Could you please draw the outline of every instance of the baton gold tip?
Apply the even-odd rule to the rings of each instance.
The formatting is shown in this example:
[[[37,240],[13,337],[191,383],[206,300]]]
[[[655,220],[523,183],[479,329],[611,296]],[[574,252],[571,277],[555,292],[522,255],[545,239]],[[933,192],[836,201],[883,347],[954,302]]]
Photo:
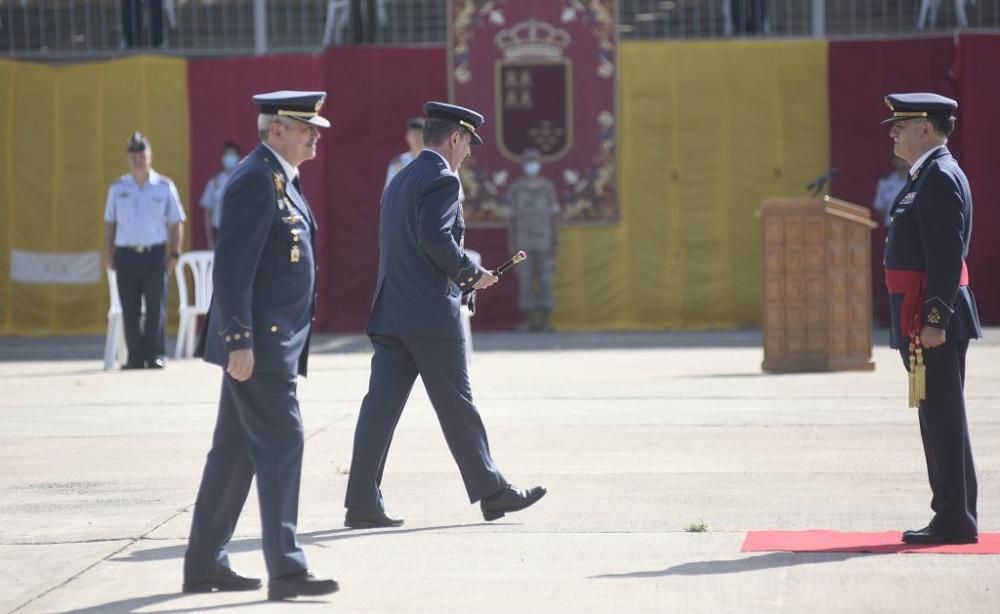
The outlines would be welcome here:
[[[526,260],[526,253],[523,251],[519,251],[512,259],[514,263],[518,263],[523,261]]]

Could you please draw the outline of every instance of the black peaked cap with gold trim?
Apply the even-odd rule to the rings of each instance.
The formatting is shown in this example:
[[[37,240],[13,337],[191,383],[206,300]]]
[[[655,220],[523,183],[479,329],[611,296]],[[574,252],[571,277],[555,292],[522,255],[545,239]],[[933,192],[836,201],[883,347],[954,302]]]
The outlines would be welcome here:
[[[485,121],[484,117],[475,111],[461,106],[448,103],[429,101],[424,106],[424,111],[428,118],[442,119],[456,122],[472,135],[472,144],[480,145],[484,142],[477,132],[478,128],[482,126]]]
[[[318,91],[293,91],[283,90],[253,96],[253,102],[259,106],[261,113],[286,117],[323,128],[331,127],[330,121],[318,114],[325,100],[326,92]]]
[[[958,104],[955,100],[934,93],[904,93],[902,94],[891,94],[885,97],[885,102],[894,115],[886,119],[881,123],[890,123],[910,119],[954,119]]]

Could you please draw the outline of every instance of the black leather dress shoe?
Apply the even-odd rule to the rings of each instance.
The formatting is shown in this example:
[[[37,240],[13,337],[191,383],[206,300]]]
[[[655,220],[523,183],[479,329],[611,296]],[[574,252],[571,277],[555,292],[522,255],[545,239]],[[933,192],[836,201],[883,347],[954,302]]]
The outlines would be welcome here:
[[[404,525],[404,519],[391,517],[381,511],[377,512],[364,512],[347,510],[344,525],[347,527],[357,529],[365,529],[391,527],[398,527]]]
[[[130,370],[145,369],[145,363],[136,363],[128,362],[121,367],[121,370]]]
[[[182,589],[184,593],[204,593],[216,591],[247,591],[261,589],[262,583],[260,579],[241,576],[228,567],[221,567],[214,573],[208,576],[193,578],[185,578]]]
[[[955,544],[971,544],[978,543],[978,537],[976,533],[948,533],[928,527],[920,530],[915,530],[905,531],[902,536],[902,542],[909,544],[928,544],[932,545]]]
[[[309,570],[304,571],[289,575],[271,579],[268,585],[268,599],[272,601],[278,601],[301,596],[319,596],[331,594],[339,590],[339,584],[334,579],[317,579]]]
[[[505,513],[520,511],[532,505],[544,497],[547,491],[544,487],[539,486],[529,489],[516,489],[512,485],[508,485],[496,494],[482,500],[480,505],[485,521],[492,521],[504,517]]]
[[[163,357],[147,361],[145,365],[147,369],[165,369],[165,360]]]

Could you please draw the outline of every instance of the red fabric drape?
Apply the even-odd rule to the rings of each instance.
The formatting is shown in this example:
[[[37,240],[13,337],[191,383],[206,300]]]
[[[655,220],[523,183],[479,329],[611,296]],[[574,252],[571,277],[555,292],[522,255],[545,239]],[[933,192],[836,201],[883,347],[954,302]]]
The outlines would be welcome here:
[[[872,206],[878,179],[888,173],[893,153],[888,126],[879,123],[890,114],[883,97],[889,93],[921,91],[934,92],[951,97],[958,97],[957,85],[948,77],[955,56],[951,37],[937,39],[830,42],[828,76],[830,103],[831,165],[838,171],[833,183],[832,195],[865,206]],[[888,325],[888,301],[884,283],[885,275],[882,263],[885,229],[880,227],[872,233],[872,251],[874,314],[876,321]],[[949,144],[950,149],[963,164],[960,134],[956,134]],[[979,293],[980,281],[972,270],[972,288]],[[881,224],[878,212],[872,215]]]
[[[974,203],[974,228],[968,261],[971,288],[976,297],[982,322],[993,325],[1000,323],[1000,276],[996,273],[1000,268],[1000,167],[1000,126],[997,119],[997,103],[1000,95],[1000,35],[962,35],[958,41],[958,61],[952,66],[959,83],[958,99],[959,103],[957,130],[962,145],[960,162],[970,181]]]
[[[193,246],[205,247],[202,210],[197,205],[206,182],[220,170],[220,149],[225,139],[237,141],[247,153],[257,142],[252,94],[281,89],[326,90],[329,96],[322,112],[334,125],[323,132],[317,160],[302,165],[304,188],[321,226],[318,242],[320,265],[316,327],[326,331],[361,331],[366,322],[378,267],[377,223],[378,205],[389,160],[406,149],[404,138],[406,118],[421,115],[424,101],[447,100],[446,57],[443,48],[333,48],[320,56],[281,56],[216,60],[191,60],[189,67],[192,191],[188,196]],[[483,295],[474,326],[480,329],[511,327],[516,321],[516,285],[511,278]],[[504,231],[471,231],[466,246],[482,252],[486,266],[497,265],[508,258]]]
[[[324,232],[331,246],[327,268],[325,292],[320,296],[326,329],[340,331],[362,330],[365,325],[376,280],[378,264],[377,226],[379,205],[388,161],[406,149],[404,138],[406,118],[422,115],[422,105],[428,100],[447,100],[446,55],[442,48],[334,48],[325,55],[327,88],[330,93],[329,112],[334,125],[324,161],[330,224]],[[516,284],[510,279],[482,294],[474,324],[477,329],[510,327],[516,320]],[[472,231],[467,236],[466,247],[482,252],[486,267],[506,261],[506,238],[504,231]]]
[[[203,190],[209,179],[221,170],[221,146],[227,140],[235,141],[246,155],[259,143],[256,127],[257,108],[252,102],[252,95],[275,90],[325,90],[323,57],[296,55],[225,59],[193,60],[189,62],[188,73],[191,161],[191,192],[187,198],[192,246],[199,249],[206,246],[202,209],[199,204]],[[324,162],[329,156],[329,134],[325,132],[319,143],[317,160],[304,163],[301,168],[303,188],[321,228],[326,230],[331,223],[325,203],[327,199]],[[320,266],[319,290],[321,297],[327,283],[323,276],[331,256],[329,235],[322,229],[316,243]],[[326,311],[317,309],[317,325],[324,326]]]

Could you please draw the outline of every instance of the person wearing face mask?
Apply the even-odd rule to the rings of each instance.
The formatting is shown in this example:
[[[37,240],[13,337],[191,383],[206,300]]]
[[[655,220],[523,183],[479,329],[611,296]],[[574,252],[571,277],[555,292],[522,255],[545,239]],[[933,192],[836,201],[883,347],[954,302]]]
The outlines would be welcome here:
[[[384,188],[387,187],[395,175],[399,173],[402,169],[418,156],[424,147],[423,134],[424,118],[418,117],[414,117],[407,120],[405,138],[408,147],[407,151],[393,158],[388,165]]]
[[[226,141],[223,146],[221,160],[222,170],[208,181],[204,190],[200,203],[204,211],[204,224],[208,249],[214,249],[221,220],[223,194],[226,186],[241,158],[241,151],[238,145],[230,141]]]
[[[560,217],[560,208],[554,183],[540,174],[541,168],[541,155],[536,149],[527,149],[522,156],[524,176],[513,181],[504,199],[504,212],[508,219],[510,247],[512,252],[523,250],[528,256],[527,261],[516,272],[519,283],[519,304],[523,317],[522,330],[541,331],[551,331],[551,313],[554,306],[554,296],[553,289],[558,241],[558,225]]]
[[[353,454],[345,501],[345,526],[357,529],[400,526],[404,520],[388,516],[380,487],[393,434],[418,374],[421,378],[472,503],[479,502],[484,519],[489,522],[532,505],[546,494],[545,488],[516,489],[507,482],[491,456],[485,428],[473,398],[469,377],[465,335],[460,313],[461,297],[465,291],[486,289],[499,281],[497,276],[472,262],[463,249],[465,226],[460,199],[458,169],[471,152],[470,146],[483,143],[477,130],[484,122],[483,116],[470,109],[446,103],[428,101],[423,135],[427,148],[392,180],[382,196],[379,230],[379,274],[366,330],[374,347],[369,388],[361,406],[354,437]]]

